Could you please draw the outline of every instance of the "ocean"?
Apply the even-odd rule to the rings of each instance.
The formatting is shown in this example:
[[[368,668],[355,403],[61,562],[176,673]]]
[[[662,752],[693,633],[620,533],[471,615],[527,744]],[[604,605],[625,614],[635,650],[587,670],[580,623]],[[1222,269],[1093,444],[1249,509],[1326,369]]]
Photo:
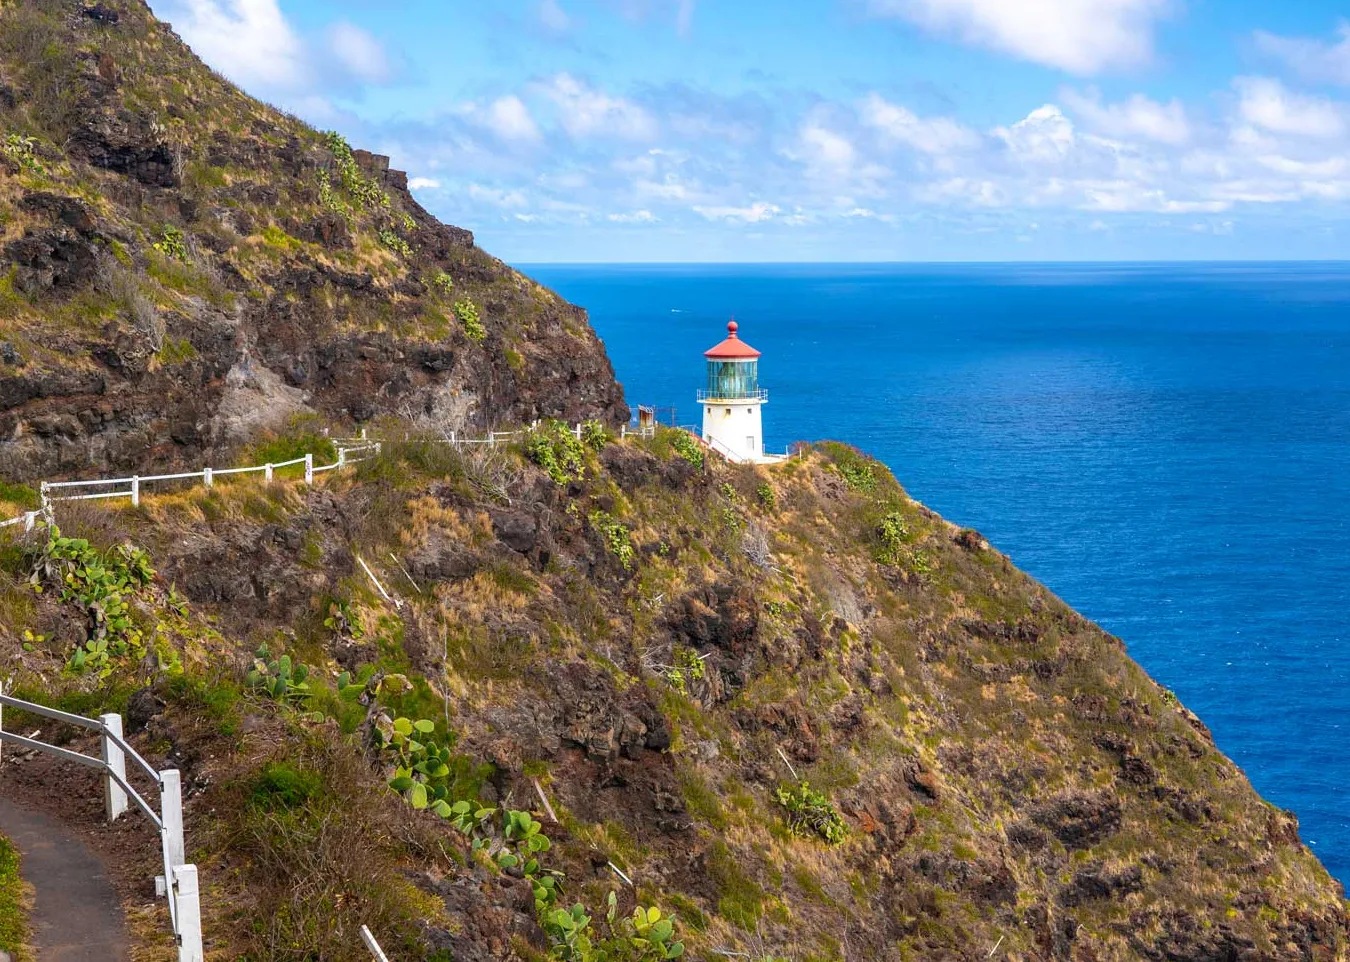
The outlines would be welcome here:
[[[679,423],[697,423],[704,351],[721,339],[733,314],[743,339],[762,351],[766,450],[781,450],[796,440],[838,439],[885,460],[912,495],[957,523],[975,528],[1074,607],[1126,641],[1131,655],[1201,717],[1265,798],[1298,814],[1304,838],[1335,876],[1350,883],[1350,687],[1350,317],[1350,264],[596,266],[530,266],[527,272],[589,310],[631,403],[676,407]]]

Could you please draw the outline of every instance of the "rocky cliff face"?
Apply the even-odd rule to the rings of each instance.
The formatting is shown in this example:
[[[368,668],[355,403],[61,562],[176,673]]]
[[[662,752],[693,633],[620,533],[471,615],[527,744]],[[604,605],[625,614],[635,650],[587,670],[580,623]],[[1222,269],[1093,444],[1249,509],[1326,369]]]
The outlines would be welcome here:
[[[517,449],[455,453],[434,445],[390,443],[381,458],[308,487],[247,482],[148,498],[139,510],[61,506],[63,533],[145,548],[160,576],[131,597],[135,620],[155,633],[111,658],[106,674],[62,670],[94,625],[85,602],[19,587],[58,554],[41,536],[0,553],[0,655],[22,691],[85,711],[125,707],[137,746],[185,772],[190,843],[205,882],[208,933],[220,958],[363,961],[357,929],[371,924],[394,958],[468,962],[655,959],[608,935],[605,903],[612,892],[623,917],[639,903],[674,913],[689,959],[866,960],[1238,962],[1345,960],[1350,932],[1342,890],[1299,840],[1296,818],[1263,802],[1197,719],[1131,661],[1121,645],[1026,577],[974,532],[956,529],[908,498],[880,464],[828,443],[775,470],[690,463],[675,432],[591,449],[560,484]],[[561,894],[542,906],[520,869],[489,857],[507,844],[499,811],[458,827],[386,787],[400,761],[377,734],[399,716],[418,721],[447,754],[425,774],[431,788],[474,809],[530,811],[553,844],[535,858]],[[148,886],[157,847],[150,831],[135,848],[126,828],[118,850],[127,904],[143,917],[141,958],[151,958],[164,929]],[[94,774],[66,773],[59,800],[29,768],[7,787],[77,818],[100,816]],[[305,695],[264,695],[247,678],[260,644],[312,667]],[[580,902],[609,955],[574,955],[549,914]],[[370,563],[400,604],[384,601],[356,560]]]
[[[461,431],[544,417],[627,419],[622,392],[583,312],[481,251],[468,231],[443,225],[420,207],[387,159],[354,149],[250,98],[210,73],[140,1],[27,0],[0,5],[0,475],[31,479],[111,467],[140,468],[215,458],[260,429],[283,427],[292,416],[312,412],[355,427],[385,413]]]

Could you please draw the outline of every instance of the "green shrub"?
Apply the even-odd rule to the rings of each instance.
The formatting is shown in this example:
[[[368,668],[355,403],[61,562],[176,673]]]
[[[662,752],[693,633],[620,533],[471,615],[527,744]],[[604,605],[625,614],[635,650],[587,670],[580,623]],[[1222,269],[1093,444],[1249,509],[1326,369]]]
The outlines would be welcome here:
[[[29,510],[36,510],[39,506],[40,499],[36,490],[29,486],[21,484],[14,484],[0,481],[0,500],[17,506],[22,509]]]
[[[333,213],[337,213],[345,218],[350,218],[352,214],[352,208],[335,192],[329,172],[321,169],[317,176],[318,187],[321,206]]]
[[[17,162],[24,171],[37,174],[45,174],[45,169],[35,156],[36,140],[31,137],[27,137],[16,134],[9,134],[0,147],[5,154]]]
[[[413,252],[409,243],[392,229],[387,227],[379,228],[378,235],[379,239],[384,246],[405,258],[410,258]]]
[[[836,460],[835,465],[848,487],[857,492],[869,493],[875,490],[878,484],[873,462],[856,451],[846,450]]]
[[[334,131],[328,131],[324,136],[326,145],[333,154],[341,186],[360,206],[370,210],[387,210],[390,206],[390,199],[382,188],[372,180],[364,176],[355,160],[351,147],[341,135]],[[322,182],[320,188],[322,193]]]
[[[591,525],[601,536],[608,550],[618,559],[625,570],[631,570],[635,559],[635,553],[628,528],[606,512],[597,510],[591,513],[589,520]]]
[[[452,293],[454,289],[454,282],[452,277],[448,272],[440,271],[433,277],[433,286],[438,289],[443,293],[448,295]]]
[[[454,313],[463,326],[466,335],[471,341],[480,342],[486,338],[487,332],[481,321],[478,309],[471,299],[465,298],[454,303]]]
[[[333,463],[336,459],[336,448],[332,441],[314,431],[302,427],[288,433],[268,436],[254,445],[248,455],[248,463],[254,465],[270,463],[276,464],[302,458],[307,454],[313,454],[315,464]]]
[[[705,457],[705,451],[697,439],[687,431],[677,430],[672,435],[670,441],[672,447],[679,456],[699,470],[704,469]]]
[[[319,773],[303,768],[289,761],[267,762],[254,782],[248,799],[251,806],[267,811],[292,810],[305,806],[320,796],[324,788],[322,778]]]
[[[757,497],[761,506],[766,510],[772,512],[777,510],[777,500],[775,491],[771,485],[767,482],[762,482],[757,489]]]
[[[161,239],[152,245],[154,250],[173,260],[186,263],[189,257],[185,236],[180,229],[172,225],[164,225],[161,234]]]
[[[693,649],[677,646],[673,652],[674,665],[670,666],[664,673],[667,680],[676,691],[688,695],[688,682],[701,680],[705,677],[706,667],[704,662]]]
[[[24,882],[20,875],[20,855],[13,843],[6,837],[0,835],[0,950],[15,955],[27,944],[28,930]]]
[[[910,529],[902,513],[894,511],[887,513],[878,526],[877,533],[881,543],[881,560],[890,564],[896,564],[904,557]]]
[[[582,440],[585,445],[595,451],[599,452],[613,440],[606,426],[598,420],[588,420],[582,424]]]
[[[546,471],[556,484],[564,485],[571,481],[583,479],[585,472],[585,452],[582,443],[567,425],[557,420],[551,420],[540,425],[530,432],[525,441],[525,452],[527,457]]]
[[[246,680],[249,687],[266,695],[274,701],[293,704],[301,703],[310,697],[312,693],[308,680],[310,669],[304,663],[294,662],[288,654],[273,660],[267,643],[263,643],[256,652],[253,665],[247,673]]]
[[[621,917],[617,911],[617,896],[610,891],[603,933],[580,902],[569,909],[558,908],[546,914],[541,921],[544,929],[550,940],[552,958],[567,962],[658,962],[680,958],[684,953],[684,945],[678,938],[675,919],[664,915],[658,907],[638,905],[631,916]]]
[[[796,785],[775,790],[775,800],[785,811],[788,828],[794,834],[805,837],[817,836],[832,845],[842,843],[847,836],[847,828],[843,820],[826,795],[813,789],[808,782],[803,781]]]
[[[378,748],[393,759],[395,775],[388,783],[390,788],[404,796],[414,809],[429,809],[444,818],[452,816],[452,801],[449,796],[449,781],[451,774],[449,743],[443,747],[429,737],[435,733],[435,723],[428,719],[413,719],[399,717],[390,721],[386,718],[372,729]]]
[[[151,583],[155,575],[147,553],[128,544],[118,545],[106,551],[96,550],[87,540],[62,537],[58,528],[52,527],[47,542],[38,558],[30,582],[36,592],[51,588],[59,591],[61,602],[76,601],[86,611],[89,621],[89,638],[70,655],[69,666],[72,671],[97,670],[103,678],[111,671],[113,658],[128,656],[139,658],[145,654],[145,633],[133,618],[130,601]]]

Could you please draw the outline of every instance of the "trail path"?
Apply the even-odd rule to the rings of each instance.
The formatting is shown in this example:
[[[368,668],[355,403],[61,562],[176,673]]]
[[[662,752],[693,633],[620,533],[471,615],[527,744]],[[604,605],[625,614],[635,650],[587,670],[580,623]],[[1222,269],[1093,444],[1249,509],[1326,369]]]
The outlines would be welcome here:
[[[123,916],[118,897],[101,863],[82,841],[54,819],[0,798],[0,832],[12,839],[23,856],[22,874],[36,891],[31,921],[38,962],[123,962],[126,958],[126,938]]]

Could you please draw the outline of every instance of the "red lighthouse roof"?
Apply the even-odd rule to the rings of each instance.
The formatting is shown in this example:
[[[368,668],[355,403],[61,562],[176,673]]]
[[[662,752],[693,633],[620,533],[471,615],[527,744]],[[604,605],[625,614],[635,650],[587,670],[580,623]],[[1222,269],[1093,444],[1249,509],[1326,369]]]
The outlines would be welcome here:
[[[761,353],[738,338],[738,324],[733,320],[728,323],[728,337],[705,353],[705,357],[711,360],[752,360],[760,357]]]

